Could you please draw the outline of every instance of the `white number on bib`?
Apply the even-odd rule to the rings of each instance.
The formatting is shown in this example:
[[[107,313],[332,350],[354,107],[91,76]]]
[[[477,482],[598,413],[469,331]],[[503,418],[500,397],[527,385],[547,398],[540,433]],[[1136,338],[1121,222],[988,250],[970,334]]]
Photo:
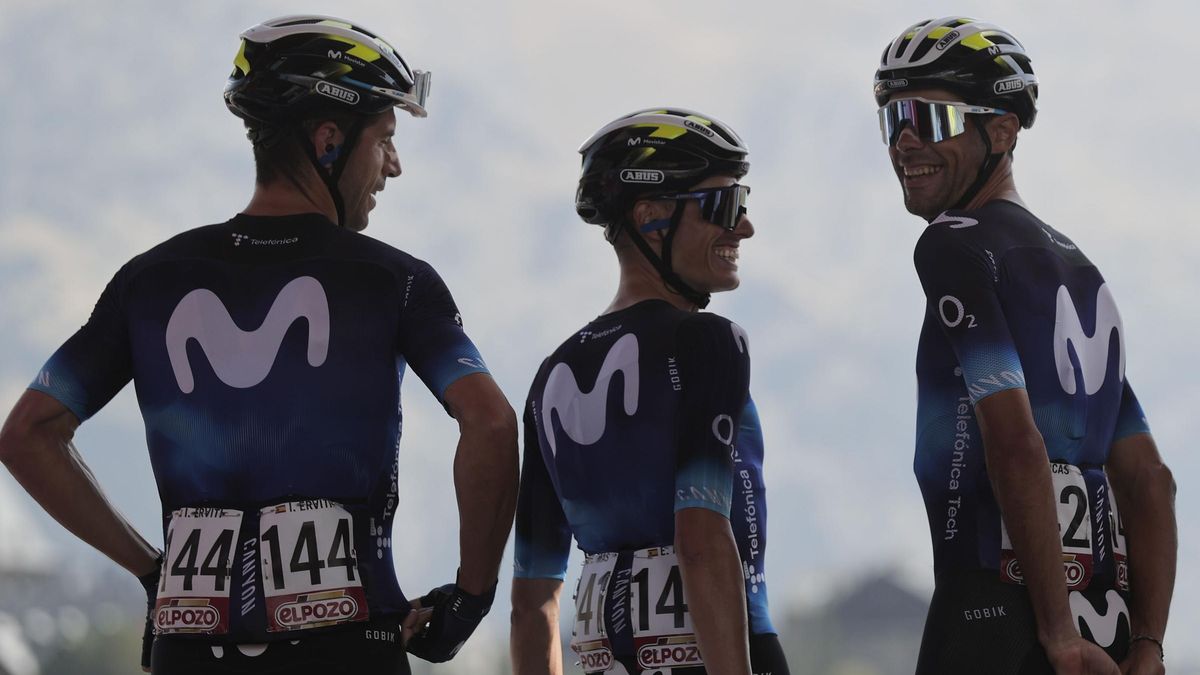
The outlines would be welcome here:
[[[234,549],[242,518],[242,511],[214,508],[184,508],[173,512],[167,529],[162,573],[155,606],[154,621],[158,634],[200,633],[207,634],[224,634],[229,630],[230,579]]]
[[[604,609],[617,559],[615,552],[587,556],[575,594],[575,619],[570,648],[576,653],[585,672],[597,672],[610,670],[614,660],[607,634]]]
[[[1117,572],[1117,583],[1119,588],[1128,591],[1129,587],[1127,553],[1124,523],[1119,512],[1115,494],[1106,478],[1106,485],[1108,489],[1109,503],[1109,522],[1112,535],[1114,561]]]
[[[268,617],[268,630],[273,632],[306,629],[368,619],[368,609],[355,554],[352,516],[337,503],[326,500],[308,500],[280,504],[262,509],[260,513],[261,566]]]

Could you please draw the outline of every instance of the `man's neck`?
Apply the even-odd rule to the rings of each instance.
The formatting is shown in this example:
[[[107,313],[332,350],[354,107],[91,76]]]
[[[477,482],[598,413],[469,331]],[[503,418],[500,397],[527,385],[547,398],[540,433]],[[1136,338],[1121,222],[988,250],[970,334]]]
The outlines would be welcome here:
[[[992,175],[971,201],[964,208],[968,210],[979,208],[992,201],[999,200],[1008,201],[1026,207],[1016,189],[1012,171],[1012,156],[1006,154]]]
[[[608,307],[603,313],[606,314],[625,309],[643,301],[656,299],[665,301],[680,309],[687,311],[696,311],[697,306],[682,295],[669,288],[657,271],[637,252],[633,251],[637,258],[632,260],[624,256],[620,256],[620,276],[618,288],[615,296]]]
[[[256,183],[254,192],[249,202],[243,211],[246,215],[281,216],[305,213],[318,213],[324,215],[332,222],[338,222],[337,211],[327,187],[322,183],[317,182],[314,176],[304,175],[299,177],[279,177],[267,184]]]

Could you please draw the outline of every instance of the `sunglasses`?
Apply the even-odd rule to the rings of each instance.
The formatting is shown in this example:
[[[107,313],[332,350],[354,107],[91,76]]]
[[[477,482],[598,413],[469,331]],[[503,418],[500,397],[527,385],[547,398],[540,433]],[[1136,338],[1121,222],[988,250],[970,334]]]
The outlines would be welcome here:
[[[957,102],[933,101],[920,98],[894,99],[878,110],[883,143],[890,145],[895,144],[901,131],[908,125],[922,141],[936,143],[960,135],[966,131],[966,114],[987,114],[1002,115],[1008,112],[997,108],[977,106]]]
[[[703,218],[708,222],[729,231],[735,230],[742,217],[747,214],[747,200],[752,188],[746,185],[737,184],[729,186],[710,188],[688,192],[653,196],[647,199],[680,200],[697,200]]]

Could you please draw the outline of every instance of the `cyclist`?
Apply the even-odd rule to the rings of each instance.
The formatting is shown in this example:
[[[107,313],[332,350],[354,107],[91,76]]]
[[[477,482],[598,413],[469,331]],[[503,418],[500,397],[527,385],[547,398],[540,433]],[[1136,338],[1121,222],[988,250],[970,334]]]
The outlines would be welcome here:
[[[886,45],[874,85],[883,136],[909,212],[928,220],[913,257],[928,302],[917,355],[918,407],[915,470],[924,498],[934,547],[935,587],[918,663],[917,673],[1118,673],[1162,673],[1162,642],[1173,585],[1177,543],[1171,474],[1162,461],[1125,372],[1125,333],[1110,289],[1096,267],[1072,240],[1031,213],[1018,195],[1013,178],[1013,153],[1021,129],[1033,126],[1039,86],[1024,47],[1010,32],[969,18],[951,17],[914,24]]]
[[[573,645],[584,671],[710,673],[788,672],[767,608],[765,575],[766,507],[762,478],[762,435],[749,391],[748,337],[736,323],[704,311],[711,293],[737,288],[739,245],[755,231],[745,212],[749,188],[737,182],[749,169],[746,146],[731,128],[709,116],[681,109],[649,109],[626,115],[600,129],[580,150],[584,158],[575,207],[585,222],[602,225],[616,253],[621,275],[614,300],[601,315],[570,336],[542,365],[532,385],[525,412],[525,451],[518,508],[513,607],[512,657],[516,673],[559,673],[558,604],[572,536],[587,556],[576,593]]]
[[[412,70],[385,40],[352,22],[321,16],[290,16],[245,30],[224,95],[228,108],[245,121],[254,150],[258,179],[246,210],[226,222],[187,231],[130,260],[108,284],[87,323],[52,356],[11,413],[0,437],[0,457],[25,488],[65,527],[144,581],[150,610],[142,664],[157,673],[408,673],[404,641],[412,654],[435,661],[451,658],[489,609],[517,494],[516,418],[468,337],[450,293],[431,265],[357,232],[365,227],[378,191],[401,171],[394,144],[395,107],[424,118],[429,74]],[[460,511],[461,562],[456,581],[423,596],[419,614],[399,587],[392,564],[392,525],[399,503],[400,382],[410,366],[461,426],[454,476]],[[70,440],[76,427],[100,410],[131,379],[135,385],[162,507],[165,550],[161,555],[111,507]]]

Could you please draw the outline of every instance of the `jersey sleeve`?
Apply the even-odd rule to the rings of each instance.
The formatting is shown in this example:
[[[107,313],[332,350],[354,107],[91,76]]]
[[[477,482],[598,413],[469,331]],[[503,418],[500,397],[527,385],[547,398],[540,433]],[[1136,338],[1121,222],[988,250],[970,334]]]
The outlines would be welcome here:
[[[677,335],[678,358],[682,385],[677,434],[676,483],[675,512],[687,508],[705,508],[729,516],[731,505],[733,474],[732,448],[748,396],[750,367],[748,339],[741,327],[721,317],[710,314],[698,314],[680,323]]]
[[[434,395],[444,404],[444,394],[449,385],[464,376],[475,373],[488,373],[487,368],[478,350],[463,329],[461,316],[448,288],[437,273],[429,265],[422,263],[408,279],[408,285],[403,294],[399,349],[408,363]]]
[[[987,396],[1006,390],[1026,387],[1026,380],[1016,348],[997,294],[998,272],[995,261],[984,248],[971,244],[966,230],[957,231],[945,226],[930,225],[918,243],[913,257],[927,301],[927,310],[937,322],[956,355],[968,393],[974,405]]]
[[[530,405],[527,404],[524,419],[524,450],[515,526],[514,577],[519,578],[545,578],[564,579],[567,567],[572,536],[560,502],[553,485],[540,448],[538,432]]]
[[[1130,436],[1151,431],[1142,408],[1127,378],[1123,387],[1121,401],[1113,436],[1114,441]]]
[[[112,399],[132,378],[132,359],[128,321],[124,311],[123,298],[128,265],[116,274],[103,291],[87,322],[50,357],[28,388],[50,395],[70,410],[81,422],[90,418]]]

